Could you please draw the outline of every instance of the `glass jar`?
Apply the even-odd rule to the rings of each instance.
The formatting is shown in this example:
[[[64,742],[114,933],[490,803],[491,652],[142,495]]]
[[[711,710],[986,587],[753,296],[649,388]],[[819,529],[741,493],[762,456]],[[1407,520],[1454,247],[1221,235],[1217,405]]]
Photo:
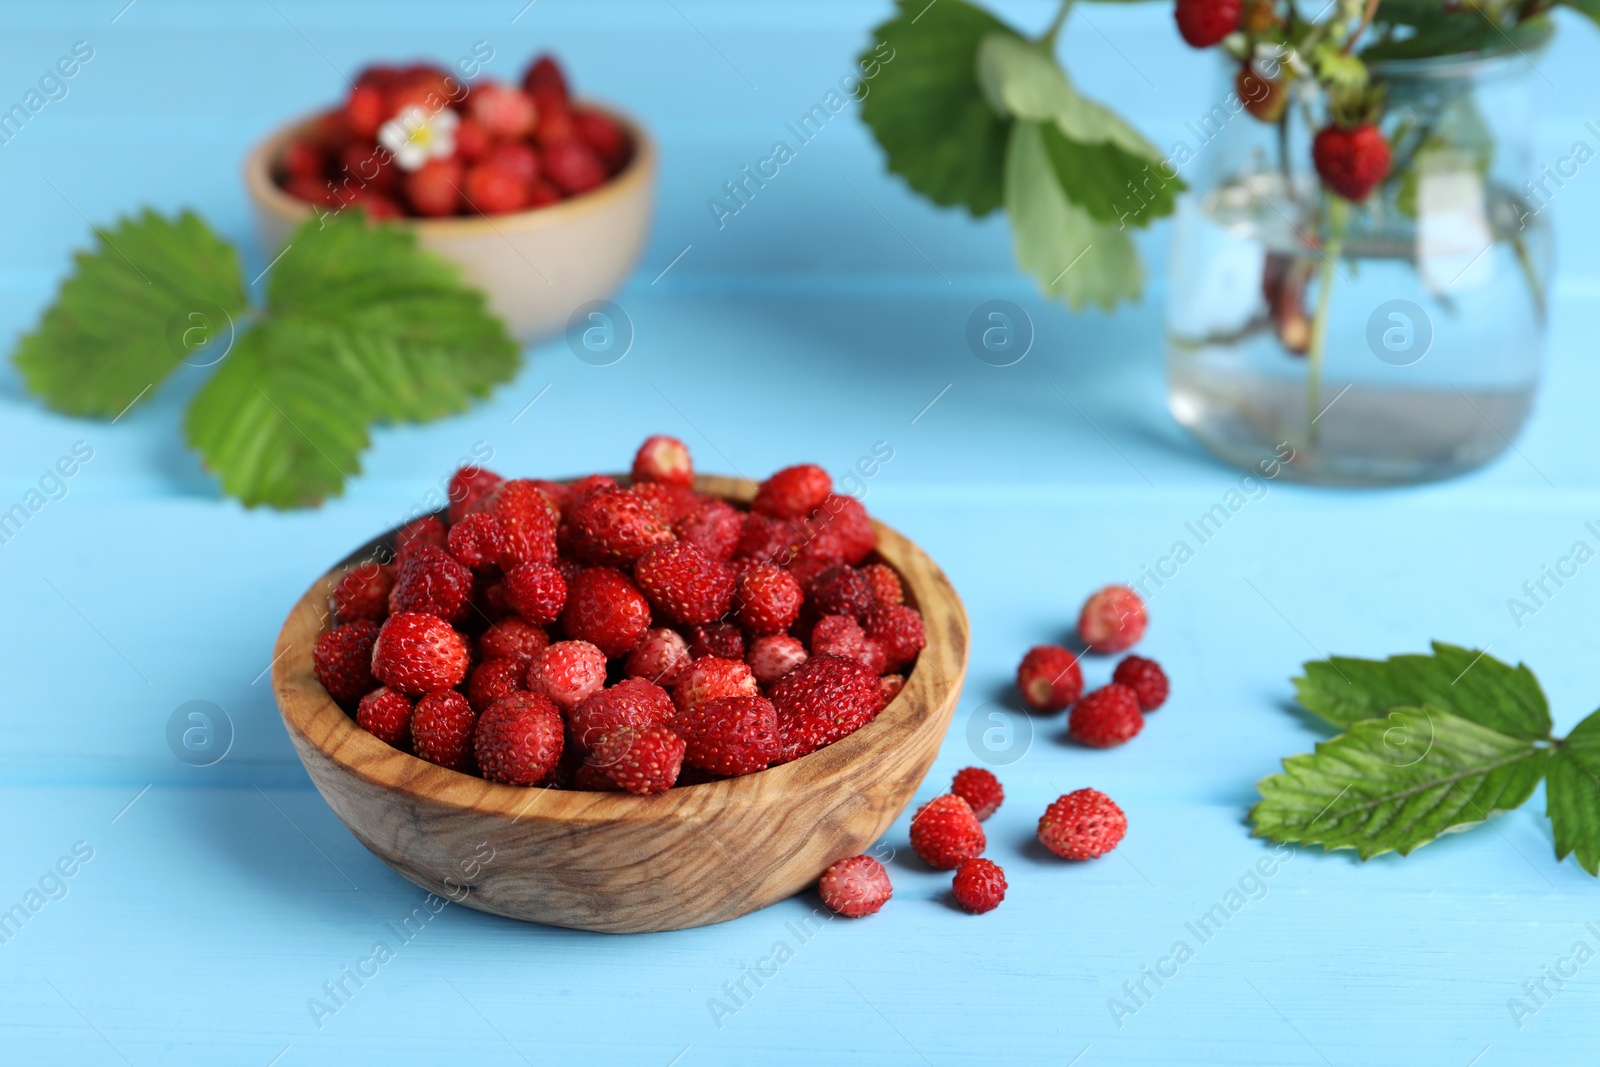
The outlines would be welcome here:
[[[1176,224],[1167,310],[1169,406],[1176,419],[1219,456],[1244,467],[1283,458],[1285,474],[1304,481],[1351,484],[1408,483],[1446,477],[1480,466],[1511,446],[1530,414],[1541,370],[1552,254],[1544,209],[1593,153],[1586,144],[1539,167],[1532,156],[1531,80],[1537,58],[1508,52],[1373,64],[1371,77],[1386,90],[1384,129],[1395,151],[1391,176],[1361,205],[1350,204],[1323,191],[1310,164],[1311,117],[1324,113],[1314,87],[1306,84],[1275,124],[1256,120],[1236,94],[1232,67],[1216,108],[1188,124],[1190,189]],[[1238,83],[1240,94],[1263,83]]]

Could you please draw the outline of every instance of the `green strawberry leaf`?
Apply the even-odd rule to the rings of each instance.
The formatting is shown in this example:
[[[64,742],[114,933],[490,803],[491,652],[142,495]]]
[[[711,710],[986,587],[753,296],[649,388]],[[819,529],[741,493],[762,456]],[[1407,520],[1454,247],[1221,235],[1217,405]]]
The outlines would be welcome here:
[[[1067,198],[1059,183],[1045,143],[1045,127],[1039,123],[1018,121],[1014,126],[1006,155],[1005,204],[1011,222],[1018,263],[1034,277],[1047,295],[1078,309],[1092,303],[1108,309],[1121,300],[1138,297],[1144,272],[1129,234],[1117,225],[1100,222],[1086,208]]]
[[[1090,143],[1066,140],[1056,124],[1042,124],[1040,128],[1045,149],[1061,190],[1072,202],[1098,221],[1124,223],[1142,227],[1175,210],[1177,195],[1187,186],[1175,177],[1169,179],[1144,157],[1133,155],[1112,142]]]
[[[1547,811],[1552,823],[1557,859],[1563,859],[1574,853],[1580,866],[1592,875],[1600,875],[1600,712],[1595,712],[1583,720],[1565,739],[1552,755],[1547,782]]]
[[[1393,850],[1405,855],[1445,833],[1459,830],[1524,803],[1545,771],[1549,751],[1524,738],[1511,737],[1434,707],[1393,709],[1387,717],[1354,723],[1346,734],[1318,743],[1315,753],[1286,758],[1283,772],[1258,783],[1262,799],[1251,811],[1255,835],[1279,842],[1320,844],[1329,849],[1354,848],[1362,860]]]
[[[977,80],[977,51],[985,36],[996,33],[1014,35],[1006,25],[987,12],[961,0],[898,0],[897,14],[873,30],[875,44],[859,57],[863,73],[875,65],[878,71],[861,103],[862,117],[887,155],[888,170],[902,176],[917,193],[942,206],[961,206],[977,217],[999,208],[1002,200],[1002,171],[1009,121],[986,102]]]
[[[1160,161],[1160,153],[1139,133],[1111,110],[1077,93],[1061,67],[1041,43],[1024,41],[1014,35],[1002,33],[985,37],[978,52],[978,77],[986,96],[1007,115],[1034,122],[1054,122],[1066,139],[1087,144],[1110,143],[1152,162]]]
[[[1294,680],[1299,701],[1308,710],[1336,726],[1347,726],[1382,715],[1391,708],[1427,704],[1514,738],[1533,740],[1548,738],[1552,727],[1547,700],[1531,670],[1520,664],[1514,668],[1486,654],[1440,642],[1433,642],[1433,655],[1399,655],[1380,661],[1340,657],[1303,664],[1304,674]]]
[[[169,220],[148,209],[136,218],[123,218],[110,230],[97,230],[97,248],[76,254],[76,271],[62,283],[56,302],[46,311],[37,329],[21,339],[13,358],[28,388],[55,410],[72,415],[116,418],[147,390],[156,386],[185,359],[204,365],[214,351],[220,354],[249,309],[236,252],[189,211]]]

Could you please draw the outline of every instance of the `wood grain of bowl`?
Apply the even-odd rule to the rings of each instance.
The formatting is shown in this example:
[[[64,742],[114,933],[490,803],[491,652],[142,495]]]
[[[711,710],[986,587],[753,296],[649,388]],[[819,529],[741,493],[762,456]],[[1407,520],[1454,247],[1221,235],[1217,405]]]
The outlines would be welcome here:
[[[433,893],[489,913],[571,928],[618,933],[672,930],[727,921],[809,888],[832,862],[868,849],[908,804],[938,752],[959,696],[968,661],[969,629],[963,606],[945,574],[920,548],[892,529],[875,522],[878,558],[900,572],[909,602],[924,615],[928,640],[899,695],[868,725],[836,743],[794,762],[742,777],[674,789],[656,796],[514,787],[446,770],[391,747],[361,729],[323,690],[313,673],[311,648],[328,624],[325,605],[340,576],[380,542],[363,549],[316,581],[290,612],[276,643],[273,688],[288,733],[319,792],[359,841],[403,876]],[[754,496],[754,482],[703,475],[696,489],[744,505]]]
[[[460,265],[466,281],[486,292],[491,310],[504,320],[513,337],[524,342],[560,332],[578,307],[614,294],[638,261],[647,238],[654,205],[657,164],[656,145],[642,125],[620,112],[587,101],[583,103],[610,116],[631,138],[635,150],[627,166],[595,190],[542,208],[492,216],[391,220],[391,224],[413,229],[424,247]],[[292,138],[310,126],[315,115],[279,127],[255,145],[245,159],[243,177],[261,239],[271,256],[313,212],[312,205],[289,194],[273,180],[272,171]]]

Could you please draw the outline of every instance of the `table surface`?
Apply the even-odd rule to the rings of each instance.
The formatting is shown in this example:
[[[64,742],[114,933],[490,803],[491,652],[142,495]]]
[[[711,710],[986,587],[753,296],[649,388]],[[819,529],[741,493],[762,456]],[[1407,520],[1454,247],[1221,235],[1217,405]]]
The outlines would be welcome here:
[[[558,49],[581,85],[644,116],[664,146],[658,218],[641,268],[617,298],[637,327],[631,355],[604,369],[579,362],[559,340],[532,347],[520,377],[464,416],[380,433],[343,499],[285,515],[226,502],[178,437],[178,416],[200,378],[180,375],[113,425],[51,415],[0,370],[0,505],[16,501],[80,441],[94,457],[0,552],[3,627],[0,908],[22,900],[72,850],[92,856],[0,951],[0,1046],[8,1063],[247,1065],[386,1062],[823,1063],[829,1053],[887,1064],[1495,1064],[1591,1061],[1599,969],[1552,984],[1520,1021],[1509,1005],[1583,943],[1600,948],[1600,893],[1579,867],[1555,861],[1542,799],[1403,860],[1301,851],[1248,878],[1275,851],[1247,832],[1255,782],[1324,735],[1292,706],[1291,674],[1309,657],[1419,650],[1436,637],[1536,668],[1564,730],[1597,704],[1593,649],[1600,576],[1583,572],[1519,627],[1505,603],[1600,520],[1592,415],[1600,262],[1600,182],[1576,178],[1554,206],[1561,246],[1546,386],[1527,434],[1495,465],[1447,484],[1383,491],[1317,490],[1274,482],[1155,595],[1145,645],[1174,678],[1174,695],[1134,743],[1106,753],[1066,745],[1060,720],[1039,720],[1025,757],[1001,770],[1009,800],[987,827],[1012,888],[999,911],[973,918],[947,903],[948,880],[909,858],[904,816],[885,835],[896,898],[878,917],[793,933],[820,903],[809,893],[715,928],[625,938],[549,929],[447,907],[406,941],[393,933],[424,897],[362,848],[325,806],[292,753],[264,675],[282,616],[323,567],[413,507],[479,442],[505,472],[558,476],[621,467],[647,431],[683,436],[703,469],[757,476],[803,459],[841,470],[883,441],[895,456],[868,485],[868,507],[927,547],[963,594],[973,622],[972,668],[953,728],[919,801],[977,759],[968,735],[1003,698],[1022,650],[1064,636],[1086,591],[1137,574],[1241,478],[1195,446],[1164,412],[1160,320],[1166,225],[1140,237],[1155,279],[1143,303],[1112,314],[1073,315],[1043,301],[1012,265],[1005,226],[932,209],[883,172],[880,154],[853,114],[839,116],[721,230],[705,202],[839,80],[885,3],[478,3],[100,0],[6,5],[0,98],[19,97],[74,41],[89,41],[94,59],[0,154],[6,239],[0,246],[0,330],[12,338],[35,323],[89,227],[142,204],[195,207],[262,268],[237,172],[245,147],[282,118],[328,101],[364,61],[417,54],[447,62],[488,40],[492,73],[513,74],[535,49]],[[1081,8],[1063,45],[1085,89],[1122,105],[1158,143],[1174,138],[1215,71],[1176,41],[1165,4]],[[1540,158],[1558,159],[1580,137],[1600,80],[1594,28],[1563,15],[1560,39],[1537,63]],[[1090,784],[1118,798],[1132,824],[1122,848],[1095,864],[1062,865],[1030,842],[1037,813],[1059,793]],[[1004,370],[974,360],[962,338],[970,310],[995,297],[1023,304],[1039,332],[1030,357]],[[235,731],[228,757],[206,769],[178,762],[165,739],[173,711],[191,699],[220,705]],[[1205,941],[1187,926],[1241,885],[1249,901]],[[358,987],[345,976],[382,940],[394,956]],[[1180,941],[1193,955],[1159,985],[1145,977]],[[1016,24],[1042,28],[1050,11],[1039,3],[1004,7]]]

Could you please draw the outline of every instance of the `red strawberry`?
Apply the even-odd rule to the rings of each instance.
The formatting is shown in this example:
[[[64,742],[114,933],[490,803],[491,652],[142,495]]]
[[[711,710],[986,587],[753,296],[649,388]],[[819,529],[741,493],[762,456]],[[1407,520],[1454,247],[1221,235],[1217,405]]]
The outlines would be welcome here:
[[[536,656],[528,667],[527,686],[531,692],[546,695],[563,709],[573,709],[585,698],[602,687],[606,673],[606,657],[600,649],[585,641],[570,640],[555,643]]]
[[[1180,34],[1189,45],[1196,48],[1206,48],[1218,43],[1238,28],[1243,10],[1243,0],[1177,0],[1175,15]]]
[[[478,163],[467,169],[464,176],[463,197],[469,209],[483,215],[496,215],[517,212],[527,207],[527,183],[510,170],[491,163]]]
[[[776,518],[802,519],[812,514],[832,492],[832,478],[825,470],[815,464],[802,464],[777,471],[759,486],[755,497],[750,506],[751,512]]]
[[[554,185],[569,196],[574,196],[590,191],[604,183],[608,176],[607,169],[596,154],[587,144],[574,138],[567,138],[545,145],[542,160],[545,174]]]
[[[899,577],[893,569],[883,563],[871,563],[861,568],[860,573],[867,579],[876,602],[883,607],[904,604],[904,589]]]
[[[556,767],[563,751],[563,723],[555,705],[544,695],[528,693],[510,696],[496,702],[479,717],[474,734],[474,750],[483,777],[490,781],[519,785],[537,785],[544,781]]]
[[[864,620],[877,602],[871,582],[864,573],[848,566],[837,565],[829,567],[815,578],[809,590],[810,599],[820,614],[849,616],[859,621]]]
[[[1080,789],[1060,797],[1050,804],[1038,824],[1038,839],[1052,852],[1068,860],[1083,860],[1096,858],[1114,849],[1126,833],[1127,817],[1109,797],[1093,789]]]
[[[1078,699],[1082,692],[1083,680],[1077,656],[1065,648],[1049,645],[1041,645],[1030,649],[1019,665],[1016,678],[1023,701],[1032,709],[1047,712],[1056,712],[1064,709]]]
[[[1380,130],[1372,124],[1361,124],[1349,127],[1330,126],[1318,132],[1313,143],[1313,161],[1320,176],[1333,191],[1351,202],[1361,202],[1388,176],[1392,163],[1391,148]]]
[[[394,581],[392,568],[368,559],[346,573],[335,588],[332,597],[335,618],[342,624],[362,619],[380,623],[388,612],[387,602]]]
[[[472,710],[480,713],[501,698],[525,691],[524,681],[527,671],[527,664],[514,658],[496,658],[483,661],[472,669],[468,680],[467,697]]]
[[[924,622],[919,612],[912,608],[900,605],[875,608],[869,615],[864,625],[867,637],[882,646],[888,671],[900,672],[909,666],[926,643]]]
[[[558,202],[563,198],[560,191],[544,179],[539,179],[530,184],[528,192],[528,208],[532,209],[541,207]]]
[[[819,883],[819,892],[826,907],[838,914],[851,918],[860,918],[876,913],[892,897],[892,887],[886,870],[877,859],[863,854],[836,862],[825,871]]]
[[[910,823],[910,839],[914,852],[935,869],[955,870],[966,860],[980,856],[986,846],[986,836],[981,824],[965,799],[953,794],[947,794],[932,799],[917,811]]]
[[[394,540],[394,565],[397,569],[413,551],[425,545],[431,545],[442,549],[447,545],[447,526],[435,515],[426,515],[410,521],[396,533]]]
[[[566,604],[560,618],[562,629],[571,638],[592,643],[608,656],[624,656],[637,644],[649,627],[651,619],[649,603],[633,581],[619,571],[608,567],[590,567],[581,572],[570,586]]]
[[[645,440],[638,450],[633,460],[631,476],[634,483],[653,482],[677,485],[691,489],[694,481],[693,463],[688,450],[681,440],[666,435],[653,435]]]
[[[770,686],[806,660],[808,655],[805,646],[796,638],[786,635],[775,635],[760,638],[753,642],[746,653],[745,659],[757,681],[764,686]]]
[[[456,686],[465,678],[470,656],[465,639],[446,622],[431,614],[404,612],[389,617],[382,626],[372,650],[372,671],[377,680],[404,693],[419,695]]]
[[[685,760],[689,765],[719,775],[737,776],[765,769],[776,759],[780,749],[776,711],[769,701],[759,696],[743,695],[705,700],[678,714],[672,726],[686,741]]]
[[[322,635],[315,644],[313,651],[313,667],[318,680],[336,702],[349,707],[380,684],[371,670],[372,650],[380,628],[376,622],[363,619],[340,626]]]
[[[665,689],[644,679],[630,678],[589,695],[570,712],[568,725],[570,737],[577,752],[588,755],[608,734],[626,727],[641,730],[670,723],[675,713],[674,704]]]
[[[288,177],[320,183],[327,168],[327,159],[318,146],[310,140],[297,139],[290,142],[279,162],[282,173]]]
[[[738,626],[725,622],[715,622],[706,624],[697,624],[688,628],[689,651],[693,660],[708,657],[737,661],[744,659],[744,637]]]
[[[503,484],[483,500],[481,506],[501,522],[506,530],[508,539],[506,566],[531,563],[552,563],[557,556],[556,525],[558,517],[547,491],[537,482],[526,479],[514,479]]]
[[[836,741],[871,721],[884,706],[884,696],[875,674],[856,661],[834,656],[814,655],[771,687],[770,697],[778,712],[784,762],[791,761]]]
[[[1088,598],[1081,611],[1078,625],[1079,637],[1093,652],[1101,654],[1115,653],[1131,648],[1142,636],[1147,626],[1147,612],[1142,600],[1134,590],[1126,586],[1112,585],[1099,590]]]
[[[623,567],[631,566],[650,547],[675,539],[671,528],[644,499],[627,490],[616,488],[601,488],[585,496],[574,505],[570,518],[572,545],[575,554],[584,561]]]
[[[501,658],[511,658],[525,665],[537,654],[549,645],[549,639],[545,631],[513,616],[494,623],[480,635],[477,641],[477,651],[479,659],[484,661]]]
[[[523,89],[536,98],[542,97],[564,104],[570,97],[564,74],[558,62],[549,54],[541,54],[530,66],[524,76]]]
[[[411,732],[416,755],[431,763],[464,773],[472,773],[475,769],[473,742],[477,718],[466,697],[454,690],[442,690],[423,697],[416,706],[411,723]]]
[[[447,495],[449,499],[449,519],[452,524],[460,522],[463,517],[474,510],[479,501],[493,493],[505,481],[497,474],[484,468],[473,466],[463,466],[452,475],[447,486]]]
[[[473,586],[471,571],[442,548],[431,545],[423,545],[410,551],[399,566],[389,602],[391,613],[420,612],[434,615],[448,622],[459,621],[469,610]]]
[[[497,568],[507,551],[508,539],[504,526],[492,515],[480,512],[465,516],[450,528],[447,543],[448,552],[464,566],[480,572]]]
[[[977,818],[981,821],[985,820],[999,808],[1004,798],[1004,791],[1000,783],[993,773],[983,768],[967,767],[957,772],[952,783],[951,792],[966,800]]]
[[[1070,713],[1068,726],[1071,737],[1086,745],[1101,748],[1113,747],[1124,743],[1139,733],[1145,723],[1135,692],[1126,686],[1113,683],[1082,697],[1073,707]]]
[[[613,780],[603,767],[592,765],[585,761],[578,764],[572,772],[570,788],[581,791],[612,792],[622,792],[622,788]]]
[[[954,877],[952,890],[955,900],[967,911],[981,914],[992,910],[1003,901],[1007,887],[1003,869],[997,864],[984,858],[972,858],[963,862]]]
[[[624,727],[607,735],[597,747],[591,759],[592,763],[603,768],[614,782],[628,792],[639,795],[647,795],[664,792],[672,787],[677,780],[685,754],[685,741],[665,725],[640,729]]]
[[[1128,656],[1118,664],[1113,673],[1113,682],[1126,686],[1134,691],[1141,710],[1147,713],[1157,709],[1166,701],[1169,691],[1169,681],[1164,671],[1155,661],[1137,656]]]
[[[736,583],[735,593],[739,622],[753,634],[760,636],[781,633],[793,623],[799,614],[803,596],[799,583],[788,572],[770,563],[756,565],[740,574]]]
[[[707,657],[693,661],[673,688],[672,696],[680,716],[706,701],[726,697],[759,695],[759,687],[746,664],[714,657]]]
[[[357,723],[365,730],[386,743],[404,751],[410,751],[412,743],[413,702],[404,695],[388,687],[380,687],[362,697],[356,713]]]
[[[505,138],[518,138],[526,135],[532,128],[535,118],[534,100],[526,93],[494,81],[474,83],[468,103],[471,116],[494,136]]]
[[[484,163],[510,172],[525,186],[530,186],[540,178],[541,170],[536,151],[524,141],[502,141],[492,146],[485,154]]]
[[[479,122],[467,115],[459,121],[454,134],[456,157],[467,163],[477,162],[485,158],[490,152],[494,143],[491,134]]]
[[[708,623],[727,613],[734,591],[734,578],[729,568],[689,542],[671,541],[652,547],[637,559],[634,569],[634,578],[643,592],[667,620],[679,624]]]
[[[868,638],[861,626],[853,617],[846,615],[827,615],[819,619],[811,631],[810,644],[812,653],[847,658],[859,662],[874,674],[881,674],[886,666],[886,657],[882,646],[876,641]]]
[[[879,677],[880,688],[884,695],[885,707],[894,700],[904,688],[906,679],[902,674],[886,674]]]
[[[674,531],[680,540],[694,544],[712,558],[722,562],[731,560],[739,544],[745,521],[744,513],[719,500],[703,501],[693,513],[673,522]]]
[[[428,161],[403,179],[403,188],[407,199],[415,213],[422,216],[440,217],[454,215],[459,207],[463,174],[461,163],[453,158],[435,158]]]
[[[588,108],[573,108],[572,115],[576,135],[593,150],[611,172],[615,172],[625,163],[630,153],[630,146],[626,135],[620,126],[604,113]]]
[[[352,134],[365,138],[375,138],[379,129],[392,115],[386,95],[378,86],[357,84],[349,95],[344,106],[345,122]]]
[[[507,603],[528,624],[538,626],[549,625],[559,619],[569,597],[568,585],[560,570],[548,563],[530,563],[516,568],[507,573],[504,582],[504,591]]]
[[[749,512],[745,519],[733,559],[748,559],[785,565],[792,560],[805,535],[789,521]]]
[[[369,142],[353,142],[341,149],[338,160],[339,182],[357,190],[369,190],[376,193],[391,194],[398,190],[400,172],[386,151]]]
[[[859,564],[875,547],[875,533],[864,506],[853,497],[830,493],[822,504],[806,521],[806,529],[812,535],[799,546],[798,553],[801,558],[825,560],[853,565]]]
[[[649,630],[627,657],[624,670],[629,677],[643,679],[664,687],[673,687],[692,661],[684,638],[675,631],[667,628]]]

